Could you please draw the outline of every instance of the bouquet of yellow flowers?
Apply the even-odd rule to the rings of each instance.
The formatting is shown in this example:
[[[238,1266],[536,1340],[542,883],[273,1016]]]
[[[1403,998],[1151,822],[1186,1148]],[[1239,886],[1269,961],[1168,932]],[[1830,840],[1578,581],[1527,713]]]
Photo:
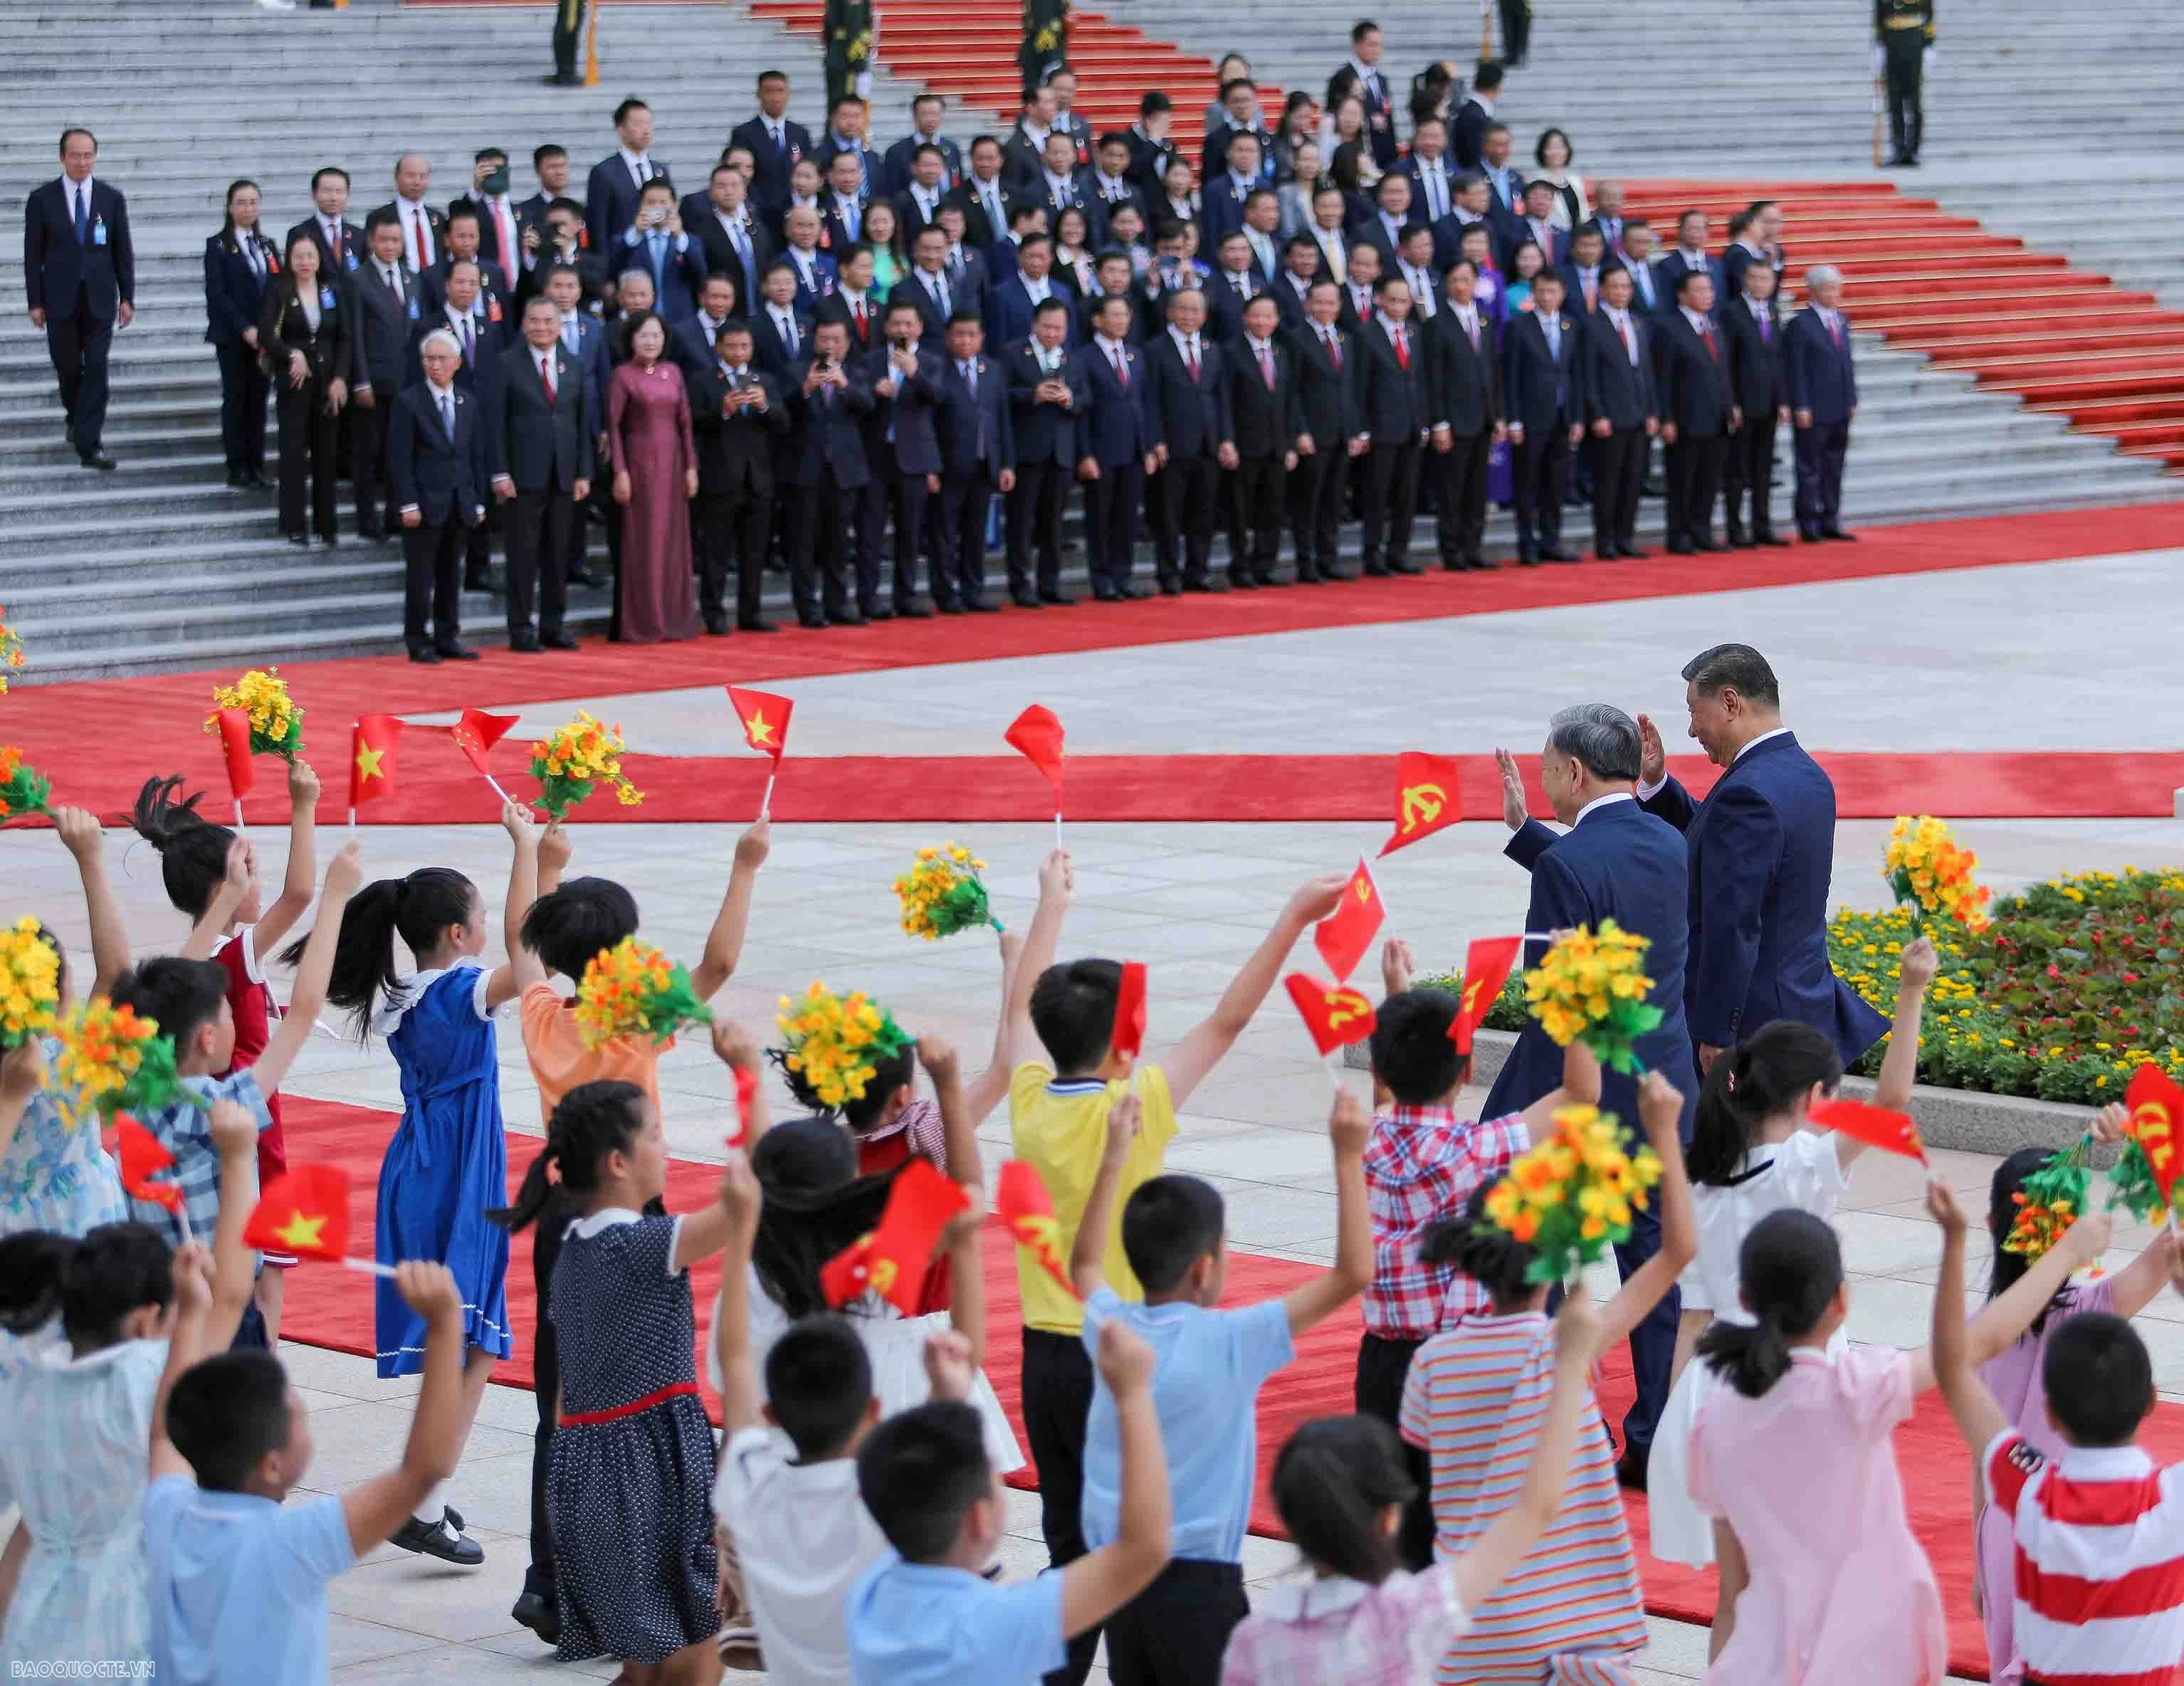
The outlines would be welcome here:
[[[59,958],[36,916],[25,915],[0,936],[0,1049],[15,1048],[31,1037],[48,1033],[54,1028],[58,998]]]
[[[1003,928],[992,914],[988,890],[979,875],[988,863],[973,856],[970,849],[951,842],[919,849],[913,867],[894,882],[902,908],[902,928],[909,934],[933,941],[980,925],[989,925],[998,932]]]
[[[93,1114],[105,1118],[122,1110],[142,1116],[182,1099],[205,1109],[209,1104],[180,1083],[172,1040],[160,1033],[157,1022],[99,996],[70,1011],[57,1027],[62,1049],[53,1071],[53,1083],[64,1116],[72,1127]]]
[[[0,694],[6,694],[9,673],[19,671],[25,665],[20,636],[4,621],[4,605],[0,605]]]
[[[1621,929],[1613,920],[1602,920],[1596,932],[1582,925],[1562,937],[1525,977],[1524,988],[1529,1010],[1557,1046],[1583,1040],[1606,1068],[1635,1076],[1644,1070],[1634,1050],[1636,1040],[1658,1027],[1665,1015],[1645,999],[1654,986],[1644,969],[1643,954],[1651,939]]]
[[[1985,910],[1992,896],[1992,888],[1974,883],[1973,876],[1979,860],[1975,852],[1956,846],[1946,822],[1930,815],[1897,817],[1886,850],[1883,871],[1899,903],[1908,908],[1915,934],[1924,934],[1926,918],[1937,915],[1958,921],[1971,932],[1983,931],[1988,922]]]
[[[779,998],[777,1021],[786,1042],[777,1055],[794,1089],[826,1109],[838,1110],[850,1100],[863,1099],[881,1060],[892,1058],[913,1040],[888,1014],[860,992],[839,998],[816,980],[802,999]]]
[[[1561,1109],[1553,1116],[1554,1134],[1518,1159],[1486,1196],[1485,1210],[1490,1224],[1535,1250],[1525,1279],[1535,1285],[1568,1281],[1630,1235],[1634,1211],[1643,1210],[1663,1172],[1659,1160],[1649,1146],[1627,1153],[1617,1118],[1589,1105]]]
[[[540,805],[556,819],[563,819],[601,782],[612,783],[622,806],[638,806],[644,796],[621,773],[620,758],[625,746],[619,726],[606,726],[581,709],[574,721],[556,729],[549,738],[534,743],[530,771],[541,785]]]
[[[656,1043],[666,1043],[685,1022],[711,1022],[710,1009],[696,995],[688,969],[670,960],[661,950],[631,935],[610,949],[602,949],[587,965],[578,988],[575,1018],[585,1048],[593,1050],[625,1035],[644,1035]]]
[[[51,789],[50,782],[23,761],[19,747],[0,744],[0,821],[47,812]]]
[[[273,753],[291,762],[303,750],[302,729],[304,709],[291,698],[285,682],[279,678],[276,668],[247,670],[234,684],[215,687],[213,695],[214,713],[207,717],[203,729],[209,736],[220,733],[218,710],[231,708],[242,709],[250,722],[249,749],[252,754]]]

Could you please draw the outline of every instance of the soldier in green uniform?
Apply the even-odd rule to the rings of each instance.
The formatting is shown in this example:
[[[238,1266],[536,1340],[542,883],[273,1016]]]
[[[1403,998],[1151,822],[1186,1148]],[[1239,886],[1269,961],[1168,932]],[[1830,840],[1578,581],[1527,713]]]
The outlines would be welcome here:
[[[556,0],[552,44],[555,69],[544,80],[552,86],[576,86],[582,81],[577,64],[577,49],[583,18],[586,0]]]
[[[1887,106],[1893,154],[1889,163],[1897,166],[1915,166],[1923,136],[1922,82],[1925,55],[1935,41],[1934,0],[1875,0],[1875,74],[1885,73]]]

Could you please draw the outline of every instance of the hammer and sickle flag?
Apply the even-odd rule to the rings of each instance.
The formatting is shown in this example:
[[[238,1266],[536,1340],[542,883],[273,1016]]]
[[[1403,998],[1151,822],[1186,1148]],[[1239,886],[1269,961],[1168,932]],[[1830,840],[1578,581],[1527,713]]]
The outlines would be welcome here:
[[[1335,910],[1314,927],[1314,945],[1338,981],[1346,978],[1369,950],[1373,938],[1385,921],[1385,909],[1367,862],[1362,857]]]
[[[1458,793],[1458,763],[1457,759],[1407,750],[1397,756],[1393,833],[1379,853],[1382,857],[1458,822],[1461,817]]]
[[[268,1185],[248,1218],[243,1233],[244,1245],[261,1250],[332,1262],[344,1260],[348,1244],[351,1182],[347,1171],[332,1165],[297,1165]]]
[[[1909,1114],[1839,1096],[1808,1108],[1808,1116],[1818,1127],[1839,1131],[1870,1146],[1924,1162],[1927,1161],[1922,1138]]]
[[[2130,1115],[2125,1130],[2144,1154],[2165,1202],[2172,1199],[2174,1186],[2184,1171],[2184,1154],[2180,1154],[2179,1132],[2184,1130],[2184,1090],[2150,1062],[2136,1072],[2126,1091],[2126,1106]]]
[[[1357,989],[1324,982],[1301,971],[1285,977],[1284,985],[1299,1011],[1322,1059],[1339,1048],[1363,1040],[1372,1033],[1376,1023],[1375,1011],[1368,998]]]
[[[1521,936],[1474,939],[1467,949],[1462,976],[1462,991],[1457,1013],[1450,1027],[1449,1035],[1460,1057],[1472,1053],[1475,1032],[1499,996],[1523,944]]]
[[[1035,1166],[1013,1158],[1002,1165],[995,1188],[994,1209],[1020,1244],[1072,1297],[1077,1297],[1061,1240],[1060,1226],[1050,1196]]]

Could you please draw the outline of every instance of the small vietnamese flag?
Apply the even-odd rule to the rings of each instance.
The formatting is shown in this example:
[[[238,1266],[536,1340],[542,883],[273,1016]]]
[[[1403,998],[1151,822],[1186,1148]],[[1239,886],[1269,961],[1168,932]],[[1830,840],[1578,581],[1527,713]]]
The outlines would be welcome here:
[[[1338,981],[1346,979],[1369,950],[1374,937],[1385,920],[1385,910],[1367,863],[1361,858],[1335,911],[1314,928],[1314,944]]]
[[[1380,852],[1381,857],[1459,822],[1462,817],[1458,798],[1458,763],[1456,759],[1406,750],[1399,754],[1396,766],[1394,832]]]
[[[120,1181],[125,1191],[133,1197],[178,1213],[182,1210],[182,1195],[180,1188],[172,1182],[156,1182],[149,1180],[158,1172],[172,1168],[176,1162],[173,1154],[131,1116],[117,1113],[117,1153]]]
[[[733,1071],[737,1112],[736,1131],[727,1138],[727,1145],[734,1148],[745,1146],[749,1138],[751,1110],[759,1086],[760,1080],[756,1072],[746,1067],[738,1066]]]
[[[2130,1115],[2125,1132],[2142,1150],[2165,1202],[2169,1200],[2184,1166],[2176,1139],[2180,1126],[2184,1126],[2184,1090],[2151,1062],[2142,1065],[2130,1081],[2124,1100]]]
[[[950,1218],[970,1207],[969,1195],[928,1160],[915,1157],[896,1174],[889,1200],[870,1243],[869,1286],[907,1316],[921,1314],[921,1294],[933,1255]]]
[[[794,701],[785,696],[731,686],[724,687],[744,729],[749,748],[768,754],[777,765],[783,754]]]
[[[351,760],[348,807],[352,812],[367,802],[392,794],[394,787],[396,743],[404,723],[393,715],[376,714],[364,716],[355,723]]]
[[[1925,1162],[1926,1158],[1922,1138],[1909,1114],[1839,1096],[1809,1107],[1807,1117],[1819,1128],[1836,1130],[1869,1145]]]
[[[217,711],[216,719],[232,796],[238,804],[254,787],[254,769],[251,757],[249,716],[242,708],[222,708]]]
[[[1496,1000],[1521,949],[1524,939],[1520,937],[1475,939],[1467,949],[1462,973],[1462,992],[1457,1015],[1448,1032],[1458,1054],[1468,1057],[1473,1050],[1474,1033]]]
[[[344,1260],[348,1245],[351,1180],[347,1171],[334,1165],[297,1165],[273,1180],[262,1194],[246,1225],[242,1238],[247,1247],[334,1263]]]
[[[1065,732],[1056,714],[1043,705],[1034,704],[1027,707],[1006,731],[1005,740],[1028,759],[1053,787],[1058,804],[1061,795],[1065,754]]]
[[[1051,1198],[1035,1166],[1028,1161],[1012,1159],[1002,1164],[996,1185],[994,1210],[1017,1240],[1072,1297],[1078,1297],[1061,1244],[1059,1225]]]
[[[1142,1053],[1146,1022],[1146,966],[1141,962],[1123,962],[1110,1042],[1113,1054],[1134,1059]]]
[[[491,749],[519,721],[520,715],[494,715],[473,709],[465,709],[459,722],[450,731],[453,740],[476,771],[488,778],[492,777],[488,759]]]
[[[1285,988],[1301,1015],[1320,1056],[1324,1058],[1340,1047],[1365,1039],[1375,1028],[1376,1016],[1370,1001],[1358,990],[1323,982],[1304,972],[1295,972],[1284,978]]]

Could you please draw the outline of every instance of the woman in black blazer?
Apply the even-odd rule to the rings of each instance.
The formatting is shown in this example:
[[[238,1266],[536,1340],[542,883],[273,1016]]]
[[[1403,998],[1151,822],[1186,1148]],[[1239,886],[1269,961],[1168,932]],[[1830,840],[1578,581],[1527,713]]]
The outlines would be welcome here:
[[[238,179],[227,190],[223,231],[207,240],[203,264],[209,324],[204,338],[215,347],[222,387],[221,422],[227,484],[231,488],[264,487],[265,425],[268,382],[259,357],[259,319],[264,295],[283,268],[276,247],[259,231],[260,192],[254,181]]]
[[[333,277],[320,275],[318,247],[308,231],[296,233],[286,253],[286,273],[268,287],[261,305],[257,334],[265,370],[276,392],[280,452],[280,526],[290,543],[302,547],[308,543],[304,523],[306,471],[309,475],[312,524],[323,543],[335,544],[337,417],[348,396],[343,372],[348,367],[349,350],[340,288]]]

